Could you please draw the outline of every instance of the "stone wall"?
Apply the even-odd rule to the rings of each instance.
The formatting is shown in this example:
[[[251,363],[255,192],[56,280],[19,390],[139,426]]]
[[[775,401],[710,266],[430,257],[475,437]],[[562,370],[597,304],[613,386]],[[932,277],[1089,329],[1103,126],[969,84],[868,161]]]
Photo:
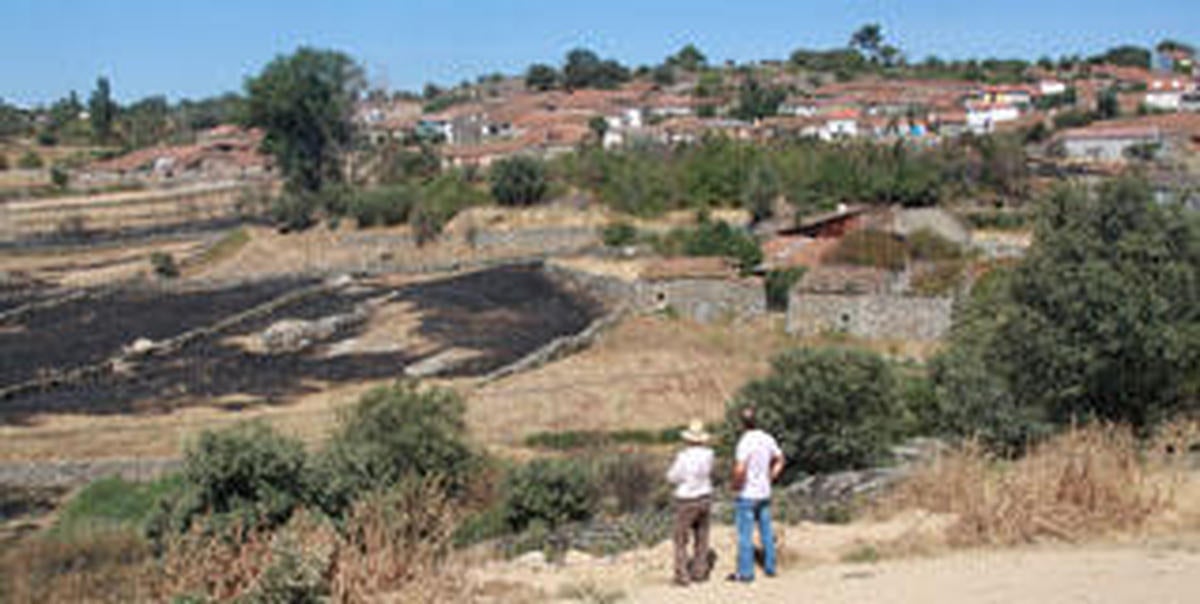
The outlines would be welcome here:
[[[963,246],[971,244],[971,232],[958,218],[946,211],[938,208],[904,208],[896,211],[894,219],[894,225],[896,232],[907,237],[921,230],[929,230],[946,239]]]
[[[639,283],[636,296],[636,306],[642,311],[656,311],[670,308],[681,315],[702,324],[725,318],[743,320],[766,313],[766,298],[763,284],[758,279],[672,279]]]
[[[119,458],[71,461],[44,461],[0,463],[0,487],[17,488],[28,488],[73,487],[80,486],[101,478],[116,476],[132,481],[147,481],[181,469],[182,463],[180,459],[160,458]]]
[[[787,320],[787,332],[794,335],[811,336],[832,332],[840,332],[866,339],[932,341],[940,339],[946,335],[951,325],[953,299],[946,297],[932,298],[885,295],[810,294],[794,291],[790,297]]]

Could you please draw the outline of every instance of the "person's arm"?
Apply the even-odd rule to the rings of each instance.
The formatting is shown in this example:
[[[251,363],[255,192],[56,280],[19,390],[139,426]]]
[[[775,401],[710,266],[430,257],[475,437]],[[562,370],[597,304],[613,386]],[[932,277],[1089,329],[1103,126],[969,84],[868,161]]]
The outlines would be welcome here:
[[[785,459],[781,449],[776,441],[772,437],[771,442],[772,453],[769,468],[769,476],[772,483],[776,482],[781,475],[785,465]]]
[[[731,490],[735,492],[739,492],[745,484],[747,470],[746,463],[742,461],[736,461],[733,467],[730,483]]]
[[[785,460],[781,452],[772,456],[770,466],[770,479],[772,483],[776,482],[782,473],[785,465]]]
[[[682,462],[683,454],[677,454],[675,457],[673,462],[667,473],[666,480],[672,484],[680,484],[684,479],[684,470]]]
[[[747,471],[748,451],[746,451],[743,440],[740,439],[735,448],[735,454],[730,483],[731,490],[738,493],[743,487],[745,483],[747,475]]]

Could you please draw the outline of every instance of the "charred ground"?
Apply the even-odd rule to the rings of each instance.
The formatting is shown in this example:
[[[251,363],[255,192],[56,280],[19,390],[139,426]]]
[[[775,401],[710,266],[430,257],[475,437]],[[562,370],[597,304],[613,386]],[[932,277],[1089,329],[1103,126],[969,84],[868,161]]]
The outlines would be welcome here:
[[[447,375],[479,375],[514,361],[555,338],[579,331],[604,311],[600,303],[562,287],[536,266],[511,266],[458,275],[442,279],[394,286],[365,282],[308,296],[196,339],[166,353],[146,356],[124,370],[106,369],[84,380],[68,381],[18,392],[0,401],[0,424],[22,423],[37,413],[129,414],[159,412],[186,405],[206,404],[220,397],[239,395],[250,404],[277,404],[325,384],[398,377],[409,364],[450,349],[471,349],[475,354],[470,362],[448,369]],[[213,289],[167,290],[160,288],[130,288],[107,291],[22,314],[0,323],[0,390],[47,374],[105,362],[140,337],[158,342],[209,325],[319,283],[312,279],[281,279]],[[299,351],[267,354],[249,351],[230,342],[233,337],[255,335],[281,319],[316,319],[349,312],[366,300],[384,298],[411,307],[418,321],[411,335],[427,344],[419,349],[405,345],[403,334],[397,334],[397,346],[385,352],[326,355],[327,347],[359,336],[363,326],[344,330],[328,341]]]

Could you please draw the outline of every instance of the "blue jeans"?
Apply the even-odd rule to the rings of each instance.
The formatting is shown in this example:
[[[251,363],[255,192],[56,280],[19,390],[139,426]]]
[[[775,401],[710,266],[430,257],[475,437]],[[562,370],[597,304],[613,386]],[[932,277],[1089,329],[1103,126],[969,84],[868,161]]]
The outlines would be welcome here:
[[[769,576],[776,575],[776,553],[768,499],[757,500],[738,497],[735,506],[735,520],[738,537],[737,575],[740,579],[748,581],[754,579],[755,556],[753,540],[754,525],[757,524],[764,553],[763,560],[763,570]]]

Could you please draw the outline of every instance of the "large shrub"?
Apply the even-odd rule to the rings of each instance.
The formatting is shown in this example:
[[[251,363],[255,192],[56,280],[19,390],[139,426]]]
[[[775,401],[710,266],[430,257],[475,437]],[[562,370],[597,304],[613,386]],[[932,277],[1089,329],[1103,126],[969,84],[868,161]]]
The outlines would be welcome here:
[[[1023,405],[1035,406],[1059,425],[1094,418],[1127,423],[1144,430],[1177,413],[1197,410],[1200,401],[1200,306],[1194,302],[1200,297],[1200,219],[1180,207],[1167,208],[1156,204],[1145,181],[1123,179],[1103,185],[1096,193],[1076,189],[1061,191],[1042,206],[1032,249],[1012,275],[983,355],[988,366],[1003,380],[1012,396]]]
[[[340,516],[357,497],[364,493],[388,488],[411,476],[443,476],[450,491],[460,491],[465,484],[475,457],[467,444],[462,402],[453,391],[438,389],[421,390],[410,384],[398,384],[369,391],[342,419],[341,425],[317,463],[316,474],[321,487],[319,503],[326,512]]]
[[[239,524],[244,527],[270,528],[284,524],[296,508],[304,504],[308,497],[310,481],[306,468],[306,455],[301,442],[278,434],[265,424],[251,421],[217,432],[204,432],[185,452],[183,472],[184,487],[179,495],[166,502],[166,515],[157,518],[152,522],[151,535],[186,531],[200,515],[211,515],[217,526]]]
[[[39,169],[44,167],[44,162],[41,156],[33,151],[28,151],[20,156],[17,162],[17,167],[23,169]]]
[[[903,419],[896,395],[895,379],[888,364],[878,354],[842,348],[798,349],[775,356],[769,376],[748,383],[738,393],[727,410],[727,422],[730,429],[737,430],[739,411],[746,406],[756,407],[760,427],[776,437],[788,462],[784,476],[793,477],[802,473],[819,473],[866,467],[881,460],[898,434]]]
[[[491,167],[489,175],[492,195],[500,204],[510,206],[523,206],[536,204],[544,199],[548,191],[548,184],[543,164],[534,158],[518,156],[499,161]]]
[[[788,308],[790,292],[807,271],[806,267],[790,267],[788,268],[771,270],[766,273],[764,284],[767,305],[770,310],[784,311]]]
[[[375,226],[390,226],[406,222],[417,202],[416,192],[409,186],[401,184],[356,192],[350,200],[348,211],[360,228]]]
[[[535,523],[541,523],[552,530],[567,522],[585,520],[592,516],[598,503],[598,491],[594,484],[591,470],[585,463],[569,459],[538,459],[518,468],[511,473],[504,486],[504,515],[506,523],[513,531],[521,531]]]
[[[707,256],[721,256],[734,260],[742,272],[749,272],[759,265],[763,258],[761,249],[753,236],[744,230],[736,228],[723,221],[713,221],[703,218],[695,228],[681,228],[672,230],[665,238],[658,241],[657,246],[659,252],[668,255]]]

